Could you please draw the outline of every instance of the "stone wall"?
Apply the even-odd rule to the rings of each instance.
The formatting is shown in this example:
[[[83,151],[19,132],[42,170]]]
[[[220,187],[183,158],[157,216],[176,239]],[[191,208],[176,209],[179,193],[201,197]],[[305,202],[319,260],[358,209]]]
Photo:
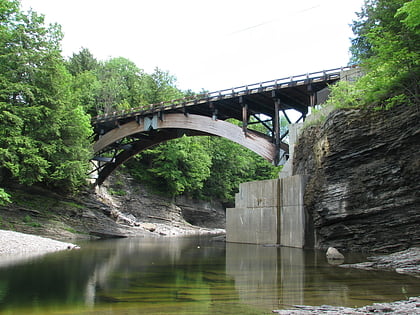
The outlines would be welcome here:
[[[416,106],[397,106],[389,110],[359,109],[342,109],[330,113],[323,125],[311,126],[304,129],[295,148],[293,174],[309,174],[304,201],[305,208],[314,229],[315,247],[324,249],[330,246],[348,250],[373,251],[389,251],[405,248],[420,243],[420,108]]]

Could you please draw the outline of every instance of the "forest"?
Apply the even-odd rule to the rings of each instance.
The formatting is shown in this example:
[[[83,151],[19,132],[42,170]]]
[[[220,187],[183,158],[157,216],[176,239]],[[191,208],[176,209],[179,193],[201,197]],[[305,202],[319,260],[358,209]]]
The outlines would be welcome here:
[[[32,11],[22,12],[19,0],[0,0],[0,203],[12,202],[13,198],[8,192],[7,186],[14,182],[26,186],[37,185],[63,193],[76,193],[85,185],[90,166],[92,139],[91,117],[107,112],[145,105],[192,95],[193,91],[182,91],[176,87],[176,77],[168,72],[158,68],[152,73],[147,73],[125,57],[97,60],[86,47],[75,53],[69,58],[63,58],[60,45],[63,35],[59,24],[46,25],[43,15]],[[372,106],[380,111],[400,103],[418,105],[420,10],[420,0],[368,0],[351,26],[354,33],[350,49],[352,56],[350,63],[362,67],[365,75],[355,82],[341,82],[332,88],[329,106]],[[202,199],[217,199],[225,203],[231,203],[240,182],[277,177],[280,167],[275,167],[250,151],[224,139],[213,137],[183,137],[157,146],[138,155],[120,169],[149,186],[154,191],[170,196],[183,194]]]

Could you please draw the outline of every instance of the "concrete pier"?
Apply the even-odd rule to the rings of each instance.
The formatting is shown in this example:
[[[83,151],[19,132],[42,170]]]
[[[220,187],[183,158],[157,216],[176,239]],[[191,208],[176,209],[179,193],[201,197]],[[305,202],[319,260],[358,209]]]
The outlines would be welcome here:
[[[278,244],[278,238],[279,216],[278,214],[279,194],[279,180],[267,180],[263,181],[257,181],[240,184],[239,193],[236,194],[235,201],[235,208],[230,208],[226,209],[226,236],[228,242],[259,244]]]
[[[291,247],[302,248],[310,242],[307,241],[308,235],[306,228],[307,225],[303,201],[304,192],[307,180],[307,176],[303,175],[296,175],[292,176],[292,164],[294,143],[296,141],[301,124],[290,126],[290,157],[278,179],[250,182],[240,184],[239,192],[235,197],[235,208],[228,208],[226,211],[226,238],[227,242],[258,244],[274,244]]]
[[[258,244],[275,244],[292,247],[303,248],[305,245],[305,213],[303,203],[303,195],[306,182],[306,176],[298,175],[279,179],[251,182],[240,184],[239,192],[236,196],[235,208],[228,208],[226,211],[226,238],[227,242]]]

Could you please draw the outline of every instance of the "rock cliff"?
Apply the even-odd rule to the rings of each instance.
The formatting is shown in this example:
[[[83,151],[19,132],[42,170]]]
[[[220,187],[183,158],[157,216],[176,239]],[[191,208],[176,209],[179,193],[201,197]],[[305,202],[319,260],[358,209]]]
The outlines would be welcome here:
[[[9,185],[8,190],[13,196],[13,203],[0,206],[0,229],[10,230],[49,237],[57,240],[97,237],[154,236],[175,236],[197,234],[219,234],[224,232],[225,222],[225,211],[220,203],[191,200],[185,197],[176,199],[156,195],[148,191],[125,174],[116,172],[100,187],[94,190],[90,189],[83,190],[76,196],[67,196],[58,194],[40,187],[24,187],[20,185]]]
[[[115,210],[120,212],[127,218],[135,222],[162,223],[176,225],[184,225],[187,223],[199,227],[225,229],[225,210],[220,202],[208,202],[199,200],[195,200],[184,196],[179,196],[175,198],[171,198],[150,193],[146,188],[136,182],[126,174],[116,173],[107,180],[102,187],[103,192],[112,194],[111,198],[104,196],[103,200]]]
[[[323,123],[304,128],[295,147],[294,174],[306,174],[310,175],[304,198],[305,208],[313,229],[313,242],[315,247],[324,249],[332,246],[344,250],[371,251],[394,251],[420,243],[420,106],[397,106],[389,110],[359,109],[341,109],[331,112]]]

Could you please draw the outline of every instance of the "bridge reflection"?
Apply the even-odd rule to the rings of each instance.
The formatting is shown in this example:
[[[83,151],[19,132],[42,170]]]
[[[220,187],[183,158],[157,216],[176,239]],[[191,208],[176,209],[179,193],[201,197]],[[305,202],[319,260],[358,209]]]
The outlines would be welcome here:
[[[324,253],[293,248],[281,248],[252,245],[212,242],[206,237],[187,237],[183,238],[134,238],[119,240],[82,243],[81,250],[56,253],[25,263],[0,266],[0,313],[11,314],[140,314],[266,314],[275,309],[288,308],[294,304],[359,306],[380,302],[403,299],[407,296],[417,296],[420,292],[420,285],[418,279],[391,272],[373,272],[345,269],[327,264]]]

